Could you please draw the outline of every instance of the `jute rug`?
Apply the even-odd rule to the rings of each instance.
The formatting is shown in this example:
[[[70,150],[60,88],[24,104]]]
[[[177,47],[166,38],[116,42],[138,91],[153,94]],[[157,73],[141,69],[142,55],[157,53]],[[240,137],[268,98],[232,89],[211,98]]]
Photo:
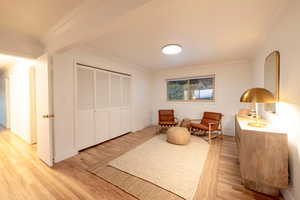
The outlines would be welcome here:
[[[174,145],[166,142],[166,135],[158,135],[108,163],[109,166],[100,166],[90,171],[125,191],[140,199],[147,200],[162,199],[193,199],[195,193],[197,189],[199,181],[209,148],[209,145],[199,137],[192,136],[191,141],[188,145]]]

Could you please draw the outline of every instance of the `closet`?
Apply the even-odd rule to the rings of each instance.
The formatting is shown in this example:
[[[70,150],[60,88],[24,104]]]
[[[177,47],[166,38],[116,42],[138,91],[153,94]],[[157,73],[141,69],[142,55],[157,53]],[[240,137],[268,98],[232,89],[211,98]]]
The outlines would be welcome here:
[[[110,139],[114,138],[131,131],[131,110],[130,106],[131,88],[131,76],[128,74],[120,73],[85,65],[77,63],[75,70],[75,79],[76,113],[75,142],[78,151],[88,147],[92,146]]]

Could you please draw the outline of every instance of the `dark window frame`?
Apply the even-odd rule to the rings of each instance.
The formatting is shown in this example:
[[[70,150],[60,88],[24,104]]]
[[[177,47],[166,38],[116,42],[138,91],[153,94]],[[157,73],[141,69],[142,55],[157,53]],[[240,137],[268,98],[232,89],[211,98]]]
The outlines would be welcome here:
[[[217,75],[213,74],[212,75],[198,76],[182,78],[167,79],[166,82],[166,89],[167,101],[172,102],[215,102],[216,93],[215,88],[216,76]],[[213,91],[212,98],[208,99],[192,99],[191,96],[191,91],[190,82],[191,80],[200,79],[205,79],[207,78],[212,78],[212,88],[211,88]],[[172,81],[188,81],[187,85],[188,89],[188,95],[187,99],[170,99],[169,96],[169,90],[168,83]]]

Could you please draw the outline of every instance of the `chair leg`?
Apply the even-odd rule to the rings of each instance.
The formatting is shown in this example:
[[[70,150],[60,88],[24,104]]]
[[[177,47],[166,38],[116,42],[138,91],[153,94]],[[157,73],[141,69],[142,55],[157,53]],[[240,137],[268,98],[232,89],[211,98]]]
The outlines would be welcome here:
[[[211,131],[210,129],[208,133],[209,135],[209,144],[211,144]]]
[[[196,135],[195,129],[193,127],[191,130],[191,134],[194,135]]]
[[[222,119],[220,123],[221,134],[221,138],[223,141],[223,132],[222,121]]]
[[[191,128],[191,134],[197,136],[198,130],[194,128]]]

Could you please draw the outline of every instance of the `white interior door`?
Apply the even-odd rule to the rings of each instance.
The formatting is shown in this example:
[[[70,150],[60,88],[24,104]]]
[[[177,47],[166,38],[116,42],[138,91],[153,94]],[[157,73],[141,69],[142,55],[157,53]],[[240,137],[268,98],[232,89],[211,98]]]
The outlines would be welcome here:
[[[122,132],[121,131],[121,112],[120,108],[114,108],[110,110],[109,119],[109,126],[110,130],[109,135],[110,133],[110,138],[112,138],[120,136]]]
[[[96,143],[100,143],[105,141],[111,139],[110,135],[109,134],[109,110],[97,110],[95,113],[95,117],[96,125],[95,123],[96,137]]]
[[[121,76],[116,74],[111,74],[110,89],[110,93],[111,107],[121,107],[122,105],[122,93],[121,80]]]
[[[40,159],[50,166],[53,166],[53,153],[54,155],[53,146],[53,131],[52,133],[53,118],[54,116],[52,112],[52,81],[48,55],[43,55],[38,59],[38,63],[36,66],[36,111],[37,117],[36,117],[37,147],[37,152]]]
[[[131,81],[130,77],[125,76],[123,77],[122,78],[122,89],[123,99],[122,97],[123,106],[121,110],[121,127],[122,133],[127,133],[131,131],[131,111],[130,107],[131,101]]]
[[[131,101],[131,78],[129,77],[122,77],[122,89],[123,99],[122,97],[123,102],[123,106],[128,107],[130,107]]]
[[[110,73],[107,72],[102,70],[95,70],[96,75],[95,76],[95,124],[96,143],[100,143],[109,139],[110,139],[109,134],[109,113],[110,91]]]
[[[77,77],[76,75],[77,81],[77,90],[76,88],[77,98],[77,110],[76,117],[77,115],[76,124],[76,145],[78,150],[86,148],[95,144],[96,142],[95,136],[94,103],[94,78],[95,74],[94,73],[94,69],[85,67],[77,67]]]
[[[131,121],[130,108],[122,108],[121,111],[121,132],[122,134],[127,133],[131,131],[131,125],[130,127]]]
[[[113,138],[121,135],[122,132],[121,127],[121,109],[120,109],[122,105],[122,91],[121,80],[121,76],[117,74],[111,74],[110,85],[110,104],[111,106],[109,120],[110,126],[110,134],[111,138]]]

